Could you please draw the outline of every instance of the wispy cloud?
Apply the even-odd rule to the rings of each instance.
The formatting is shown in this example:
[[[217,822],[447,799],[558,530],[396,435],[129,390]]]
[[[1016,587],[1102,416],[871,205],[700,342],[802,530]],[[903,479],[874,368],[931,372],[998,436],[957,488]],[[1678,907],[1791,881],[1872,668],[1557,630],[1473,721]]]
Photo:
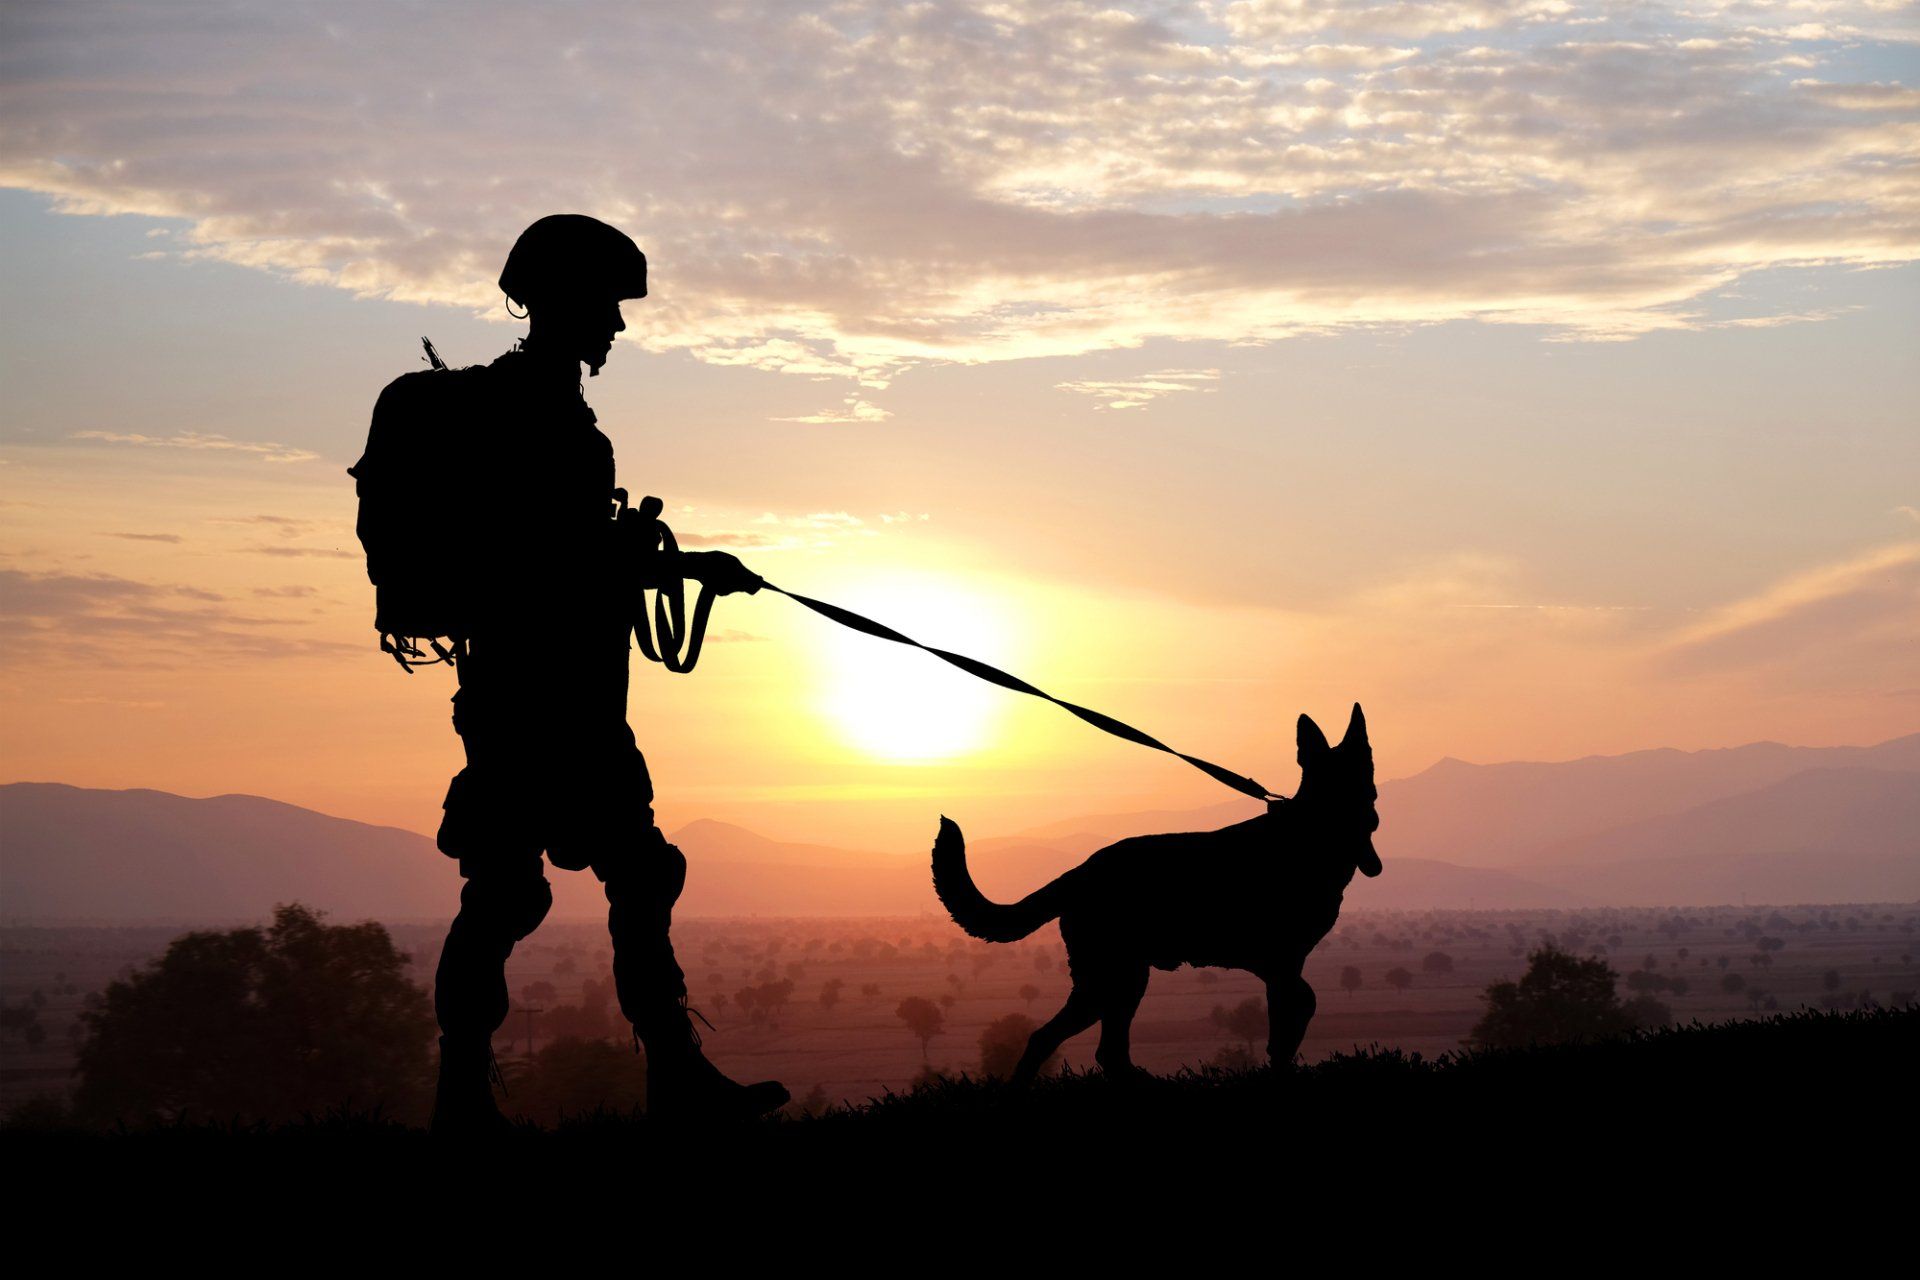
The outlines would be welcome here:
[[[1078,0],[852,0],[776,6],[639,6],[586,2],[567,11],[589,40],[559,41],[539,11],[499,0],[462,7],[460,21],[428,22],[407,6],[339,5],[320,15],[273,4],[189,0],[141,11],[30,0],[9,8],[8,128],[0,141],[0,182],[49,194],[70,214],[140,213],[183,220],[157,251],[220,260],[369,296],[493,307],[501,251],[531,218],[564,207],[594,212],[633,230],[655,259],[656,295],[632,310],[630,339],[715,363],[850,380],[869,394],[908,366],[1132,349],[1153,338],[1258,342],[1349,326],[1466,320],[1536,325],[1568,338],[1611,339],[1715,324],[1700,302],[1749,272],[1796,263],[1881,264],[1920,258],[1913,175],[1920,170],[1920,110],[1910,83],[1850,78],[1831,41],[1898,41],[1901,11],[1873,0],[1599,7],[1550,0],[1168,3],[1133,10]],[[189,435],[159,439],[100,435],[135,443],[304,457],[297,449]],[[824,425],[883,421],[886,411],[865,394],[790,420]]]
[[[317,460],[319,455],[311,451],[274,443],[235,440],[219,434],[184,432],[163,436],[93,430],[84,430],[71,433],[71,439],[146,447],[229,452],[255,455],[269,462],[300,462]]]
[[[1360,34],[1381,34],[1406,37],[1493,29],[1510,25],[1568,17],[1575,7],[1566,0],[1423,0],[1388,3],[1347,2],[1327,3],[1317,0],[1236,0],[1223,6],[1225,22],[1236,36],[1246,39],[1269,39],[1313,34],[1333,29]]]
[[[876,423],[886,421],[892,414],[858,395],[848,397],[842,407],[824,410],[811,415],[778,417],[771,420],[809,424]]]
[[[1690,650],[1779,625],[1840,602],[1874,600],[1899,608],[1911,615],[1920,615],[1920,543],[1905,542],[1875,549],[1850,558],[1783,578],[1757,593],[1711,610],[1705,618],[1674,635],[1669,646],[1673,650]],[[1909,634],[1920,637],[1920,616],[1914,616],[1915,629]]]
[[[279,654],[346,651],[349,647],[288,631],[289,619],[239,609],[221,593],[197,587],[144,581],[119,575],[0,568],[0,667],[29,670],[76,662],[105,667],[170,667],[238,657],[260,657]]]
[[[1920,543],[1904,542],[1876,549],[1784,577],[1747,596],[1709,610],[1701,619],[1683,627],[1650,653],[1660,674],[1752,680],[1757,696],[1770,697],[1788,689],[1873,695],[1911,683],[1920,665]]]
[[[1106,380],[1078,380],[1056,384],[1056,389],[1093,397],[1103,409],[1123,410],[1141,408],[1162,397],[1184,392],[1214,390],[1210,385],[1221,377],[1218,369],[1188,370],[1171,369],[1148,374],[1132,379]]]
[[[819,550],[834,546],[840,540],[879,537],[887,527],[929,521],[930,515],[903,512],[883,513],[871,518],[844,511],[781,513],[767,511],[748,519],[711,516],[717,523],[675,534],[681,545],[691,548],[706,547],[759,551]]]
[[[281,558],[358,559],[362,552],[341,548],[298,547],[273,544],[253,545],[246,549],[255,554]]]

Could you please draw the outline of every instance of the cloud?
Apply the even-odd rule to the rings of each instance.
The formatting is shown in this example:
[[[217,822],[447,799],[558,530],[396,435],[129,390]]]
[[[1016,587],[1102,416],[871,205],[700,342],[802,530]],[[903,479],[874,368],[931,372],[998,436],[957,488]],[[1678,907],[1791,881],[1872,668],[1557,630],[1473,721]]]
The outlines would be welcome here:
[[[1799,663],[1809,659],[1838,679],[1872,670],[1914,669],[1914,636],[1920,636],[1920,541],[1892,544],[1782,578],[1753,594],[1718,607],[1670,637],[1656,655],[1672,666],[1688,670],[1720,670]]]
[[[752,528],[712,528],[676,534],[679,544],[689,548],[709,547],[758,551],[816,550],[835,546],[836,540],[850,537],[871,538],[881,536],[869,520],[844,510],[792,514],[765,512],[747,522]],[[903,513],[882,513],[877,519],[882,527],[930,518],[925,515],[913,517]]]
[[[283,558],[359,559],[362,553],[339,548],[296,547],[270,544],[252,546],[246,549],[255,554]]]
[[[266,526],[283,537],[293,538],[318,527],[320,522],[310,519],[272,514],[257,514],[245,517],[208,517],[206,523],[215,525],[249,527],[254,526]]]
[[[0,139],[0,182],[49,195],[68,214],[138,213],[181,221],[157,251],[227,262],[365,296],[493,308],[502,249],[534,216],[570,207],[632,229],[653,257],[655,296],[631,309],[629,339],[712,363],[847,380],[872,393],[908,366],[1132,349],[1152,339],[1260,342],[1354,326],[1469,320],[1542,326],[1566,338],[1616,339],[1712,324],[1700,301],[1749,272],[1795,264],[1881,264],[1920,258],[1914,189],[1920,139],[1909,85],[1827,83],[1833,28],[1875,42],[1892,11],[1869,3],[1576,11],[1560,0],[1329,4],[1276,0],[1122,9],[1074,0],[856,0],[773,6],[570,5],[574,41],[555,38],[553,15],[522,5],[478,2],[439,22],[405,6],[345,3],[319,11],[195,0],[138,10],[37,0],[9,7],[8,129]],[[160,438],[93,437],[293,458],[299,451],[193,435]],[[881,422],[887,411],[859,393],[796,423]]]
[[[1411,0],[1401,3],[1329,2],[1325,0],[1237,0],[1224,6],[1224,23],[1238,38],[1265,39],[1313,34],[1328,30],[1407,37],[1490,29],[1569,16],[1574,7],[1565,0]]]
[[[179,534],[110,531],[102,535],[125,540],[178,544],[184,540]]]
[[[815,414],[803,416],[777,417],[771,420],[812,424],[875,423],[884,421],[891,417],[891,413],[856,395],[848,397],[843,408],[824,410]]]
[[[234,440],[222,435],[194,432],[183,432],[168,436],[152,436],[135,433],[123,433],[100,430],[84,430],[71,433],[71,439],[148,447],[222,451],[256,455],[269,462],[300,462],[317,460],[319,455],[310,451],[273,443]]]
[[[836,511],[783,516],[770,512],[764,513],[755,519],[755,524],[815,529],[836,529],[841,530],[861,528],[867,523],[862,518],[844,511]],[[881,516],[883,522],[892,522],[885,516]]]
[[[1211,392],[1214,388],[1205,384],[1219,380],[1219,369],[1187,370],[1175,369],[1146,374],[1139,378],[1122,380],[1080,380],[1056,384],[1056,389],[1097,398],[1100,408],[1120,410],[1141,408],[1162,397],[1176,393],[1196,391]]]
[[[192,666],[214,661],[348,650],[348,646],[286,632],[290,620],[237,610],[222,594],[197,587],[148,582],[110,574],[81,574],[0,568],[0,669],[35,670],[72,663],[115,668]]]

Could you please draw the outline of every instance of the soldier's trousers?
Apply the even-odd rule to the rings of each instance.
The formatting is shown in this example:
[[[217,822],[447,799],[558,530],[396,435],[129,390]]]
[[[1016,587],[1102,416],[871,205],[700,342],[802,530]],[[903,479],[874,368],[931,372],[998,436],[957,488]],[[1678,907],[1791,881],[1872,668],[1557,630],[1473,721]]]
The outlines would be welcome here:
[[[669,938],[672,908],[684,886],[687,861],[653,824],[651,780],[627,725],[602,726],[587,740],[557,744],[546,735],[480,733],[455,710],[469,762],[450,787],[438,842],[443,852],[458,859],[465,886],[436,971],[435,1010],[443,1035],[465,1041],[487,1039],[505,1022],[510,1002],[504,966],[516,943],[537,929],[553,904],[544,862],[569,870],[591,868],[606,890],[616,992],[623,1014],[642,1030],[671,1020],[687,990]]]

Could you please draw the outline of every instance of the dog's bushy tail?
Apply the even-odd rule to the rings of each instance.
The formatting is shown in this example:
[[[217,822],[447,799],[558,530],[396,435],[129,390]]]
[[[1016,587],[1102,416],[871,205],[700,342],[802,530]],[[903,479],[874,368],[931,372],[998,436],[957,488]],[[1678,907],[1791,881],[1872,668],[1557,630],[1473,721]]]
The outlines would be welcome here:
[[[1064,875],[1014,904],[1000,904],[987,899],[975,885],[967,865],[963,835],[956,824],[943,816],[932,854],[932,870],[935,892],[955,923],[971,936],[993,942],[1012,942],[1026,937],[1061,914],[1064,894]]]

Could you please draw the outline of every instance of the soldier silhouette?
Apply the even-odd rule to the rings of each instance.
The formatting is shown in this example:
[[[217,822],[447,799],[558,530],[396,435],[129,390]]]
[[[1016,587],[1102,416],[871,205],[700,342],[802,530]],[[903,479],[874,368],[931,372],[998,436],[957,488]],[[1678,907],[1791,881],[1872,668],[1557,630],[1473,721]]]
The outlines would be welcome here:
[[[537,220],[516,240],[498,282],[530,319],[527,337],[489,365],[404,375],[385,388],[376,405],[367,453],[353,470],[361,498],[360,532],[378,591],[383,648],[417,655],[408,637],[444,637],[459,678],[452,719],[468,761],[449,787],[437,842],[466,880],[436,973],[435,1010],[443,1037],[432,1129],[441,1134],[495,1131],[507,1126],[493,1096],[491,1039],[509,1012],[506,958],[545,918],[553,901],[542,858],[565,870],[591,869],[605,887],[617,999],[646,1052],[650,1115],[701,1119],[749,1118],[780,1107],[790,1096],[779,1083],[738,1084],[704,1057],[669,934],[671,912],[685,881],[686,859],[655,827],[649,772],[626,719],[629,646],[645,587],[693,577],[715,594],[756,590],[761,582],[728,553],[664,550],[631,532],[640,522],[615,518],[614,450],[581,393],[581,364],[597,376],[624,325],[619,303],[647,295],[646,259],[629,236],[589,216],[555,215]]]

